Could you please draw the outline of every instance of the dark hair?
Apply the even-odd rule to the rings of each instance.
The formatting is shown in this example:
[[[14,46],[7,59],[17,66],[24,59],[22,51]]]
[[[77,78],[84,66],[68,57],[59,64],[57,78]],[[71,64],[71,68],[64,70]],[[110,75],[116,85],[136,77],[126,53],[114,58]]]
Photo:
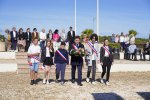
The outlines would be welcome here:
[[[27,28],[26,31],[31,29],[29,28]]]
[[[23,29],[21,27],[19,30],[19,34],[22,29],[23,32]]]
[[[57,28],[54,32],[54,33],[58,33],[58,29]]]
[[[72,29],[71,25],[69,28]]]
[[[104,42],[104,47],[105,45],[105,41],[109,39],[107,39],[105,37]]]
[[[97,34],[93,33],[95,34],[91,34],[90,39],[90,40],[94,39],[92,38],[95,37],[95,40],[98,41],[98,37]]]
[[[62,43],[60,44],[65,46],[67,44],[64,42],[60,42]]]
[[[80,39],[80,36],[75,36],[75,39]]]
[[[37,31],[36,27],[35,29],[34,27],[33,30],[34,32],[36,30]]]

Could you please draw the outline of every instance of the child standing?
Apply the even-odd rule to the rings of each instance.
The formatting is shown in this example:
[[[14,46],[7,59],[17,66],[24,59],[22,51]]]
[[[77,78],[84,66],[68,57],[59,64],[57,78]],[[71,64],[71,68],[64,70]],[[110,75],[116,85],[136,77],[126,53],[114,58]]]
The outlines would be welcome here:
[[[60,48],[57,50],[56,49],[54,60],[55,65],[56,63],[56,83],[58,83],[59,75],[61,71],[61,83],[63,86],[64,83],[64,79],[66,66],[69,62],[67,49],[66,51],[65,49],[65,44],[66,46],[65,42],[61,42]]]
[[[38,44],[38,39],[36,38],[34,39],[33,40],[33,45],[32,45],[29,47],[27,55],[30,59],[30,61],[28,61],[30,65],[30,70],[31,84],[30,82],[31,85],[36,84],[37,84],[37,81],[36,81],[38,73],[39,63],[40,48],[40,46]]]
[[[49,84],[50,74],[50,68],[52,64],[53,66],[53,62],[54,50],[52,44],[50,40],[47,40],[46,43],[46,48],[45,46],[42,50],[41,58],[43,63],[44,68],[45,66],[45,71],[44,75],[43,84]]]

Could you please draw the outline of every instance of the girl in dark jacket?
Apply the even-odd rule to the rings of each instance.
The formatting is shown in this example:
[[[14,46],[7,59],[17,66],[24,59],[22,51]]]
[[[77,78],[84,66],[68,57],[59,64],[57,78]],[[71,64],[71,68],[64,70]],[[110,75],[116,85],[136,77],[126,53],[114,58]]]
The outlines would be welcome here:
[[[41,58],[43,63],[43,65],[45,68],[44,67],[45,72],[44,75],[43,84],[49,84],[50,74],[50,68],[52,64],[53,66],[53,61],[54,51],[53,46],[50,40],[47,40],[46,45],[46,47],[42,48]]]

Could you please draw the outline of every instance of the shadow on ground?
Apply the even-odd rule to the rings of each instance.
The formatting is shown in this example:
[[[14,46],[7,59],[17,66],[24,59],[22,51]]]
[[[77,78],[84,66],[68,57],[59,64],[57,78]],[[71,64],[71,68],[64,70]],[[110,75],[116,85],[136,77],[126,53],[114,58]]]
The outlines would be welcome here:
[[[137,92],[137,94],[141,96],[144,100],[150,100],[150,92]]]
[[[115,93],[111,92],[109,93],[92,93],[94,100],[124,100],[122,97]]]

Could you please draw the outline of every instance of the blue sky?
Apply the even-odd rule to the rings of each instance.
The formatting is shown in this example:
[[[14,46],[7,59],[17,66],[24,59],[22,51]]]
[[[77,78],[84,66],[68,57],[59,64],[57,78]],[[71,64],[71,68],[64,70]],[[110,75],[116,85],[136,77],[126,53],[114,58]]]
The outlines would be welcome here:
[[[21,27],[25,30],[28,27],[32,28],[37,27],[38,31],[41,31],[42,28],[45,28],[48,32],[48,29],[52,29],[54,31],[57,27],[61,32],[62,28],[66,30],[67,33],[69,26],[73,26],[74,28],[74,0],[0,0],[0,30],[4,31],[7,28],[11,29],[14,25],[17,29]],[[150,0],[100,0],[100,22],[99,20],[100,26],[100,35],[111,35],[112,33],[119,34],[122,32],[127,33],[129,29],[134,29],[139,33],[137,37],[142,37],[146,38],[149,36],[150,32]],[[91,28],[95,30],[96,30],[96,20],[93,24],[93,18],[96,17],[96,0],[77,0],[77,32],[75,33],[80,34],[84,29]]]

